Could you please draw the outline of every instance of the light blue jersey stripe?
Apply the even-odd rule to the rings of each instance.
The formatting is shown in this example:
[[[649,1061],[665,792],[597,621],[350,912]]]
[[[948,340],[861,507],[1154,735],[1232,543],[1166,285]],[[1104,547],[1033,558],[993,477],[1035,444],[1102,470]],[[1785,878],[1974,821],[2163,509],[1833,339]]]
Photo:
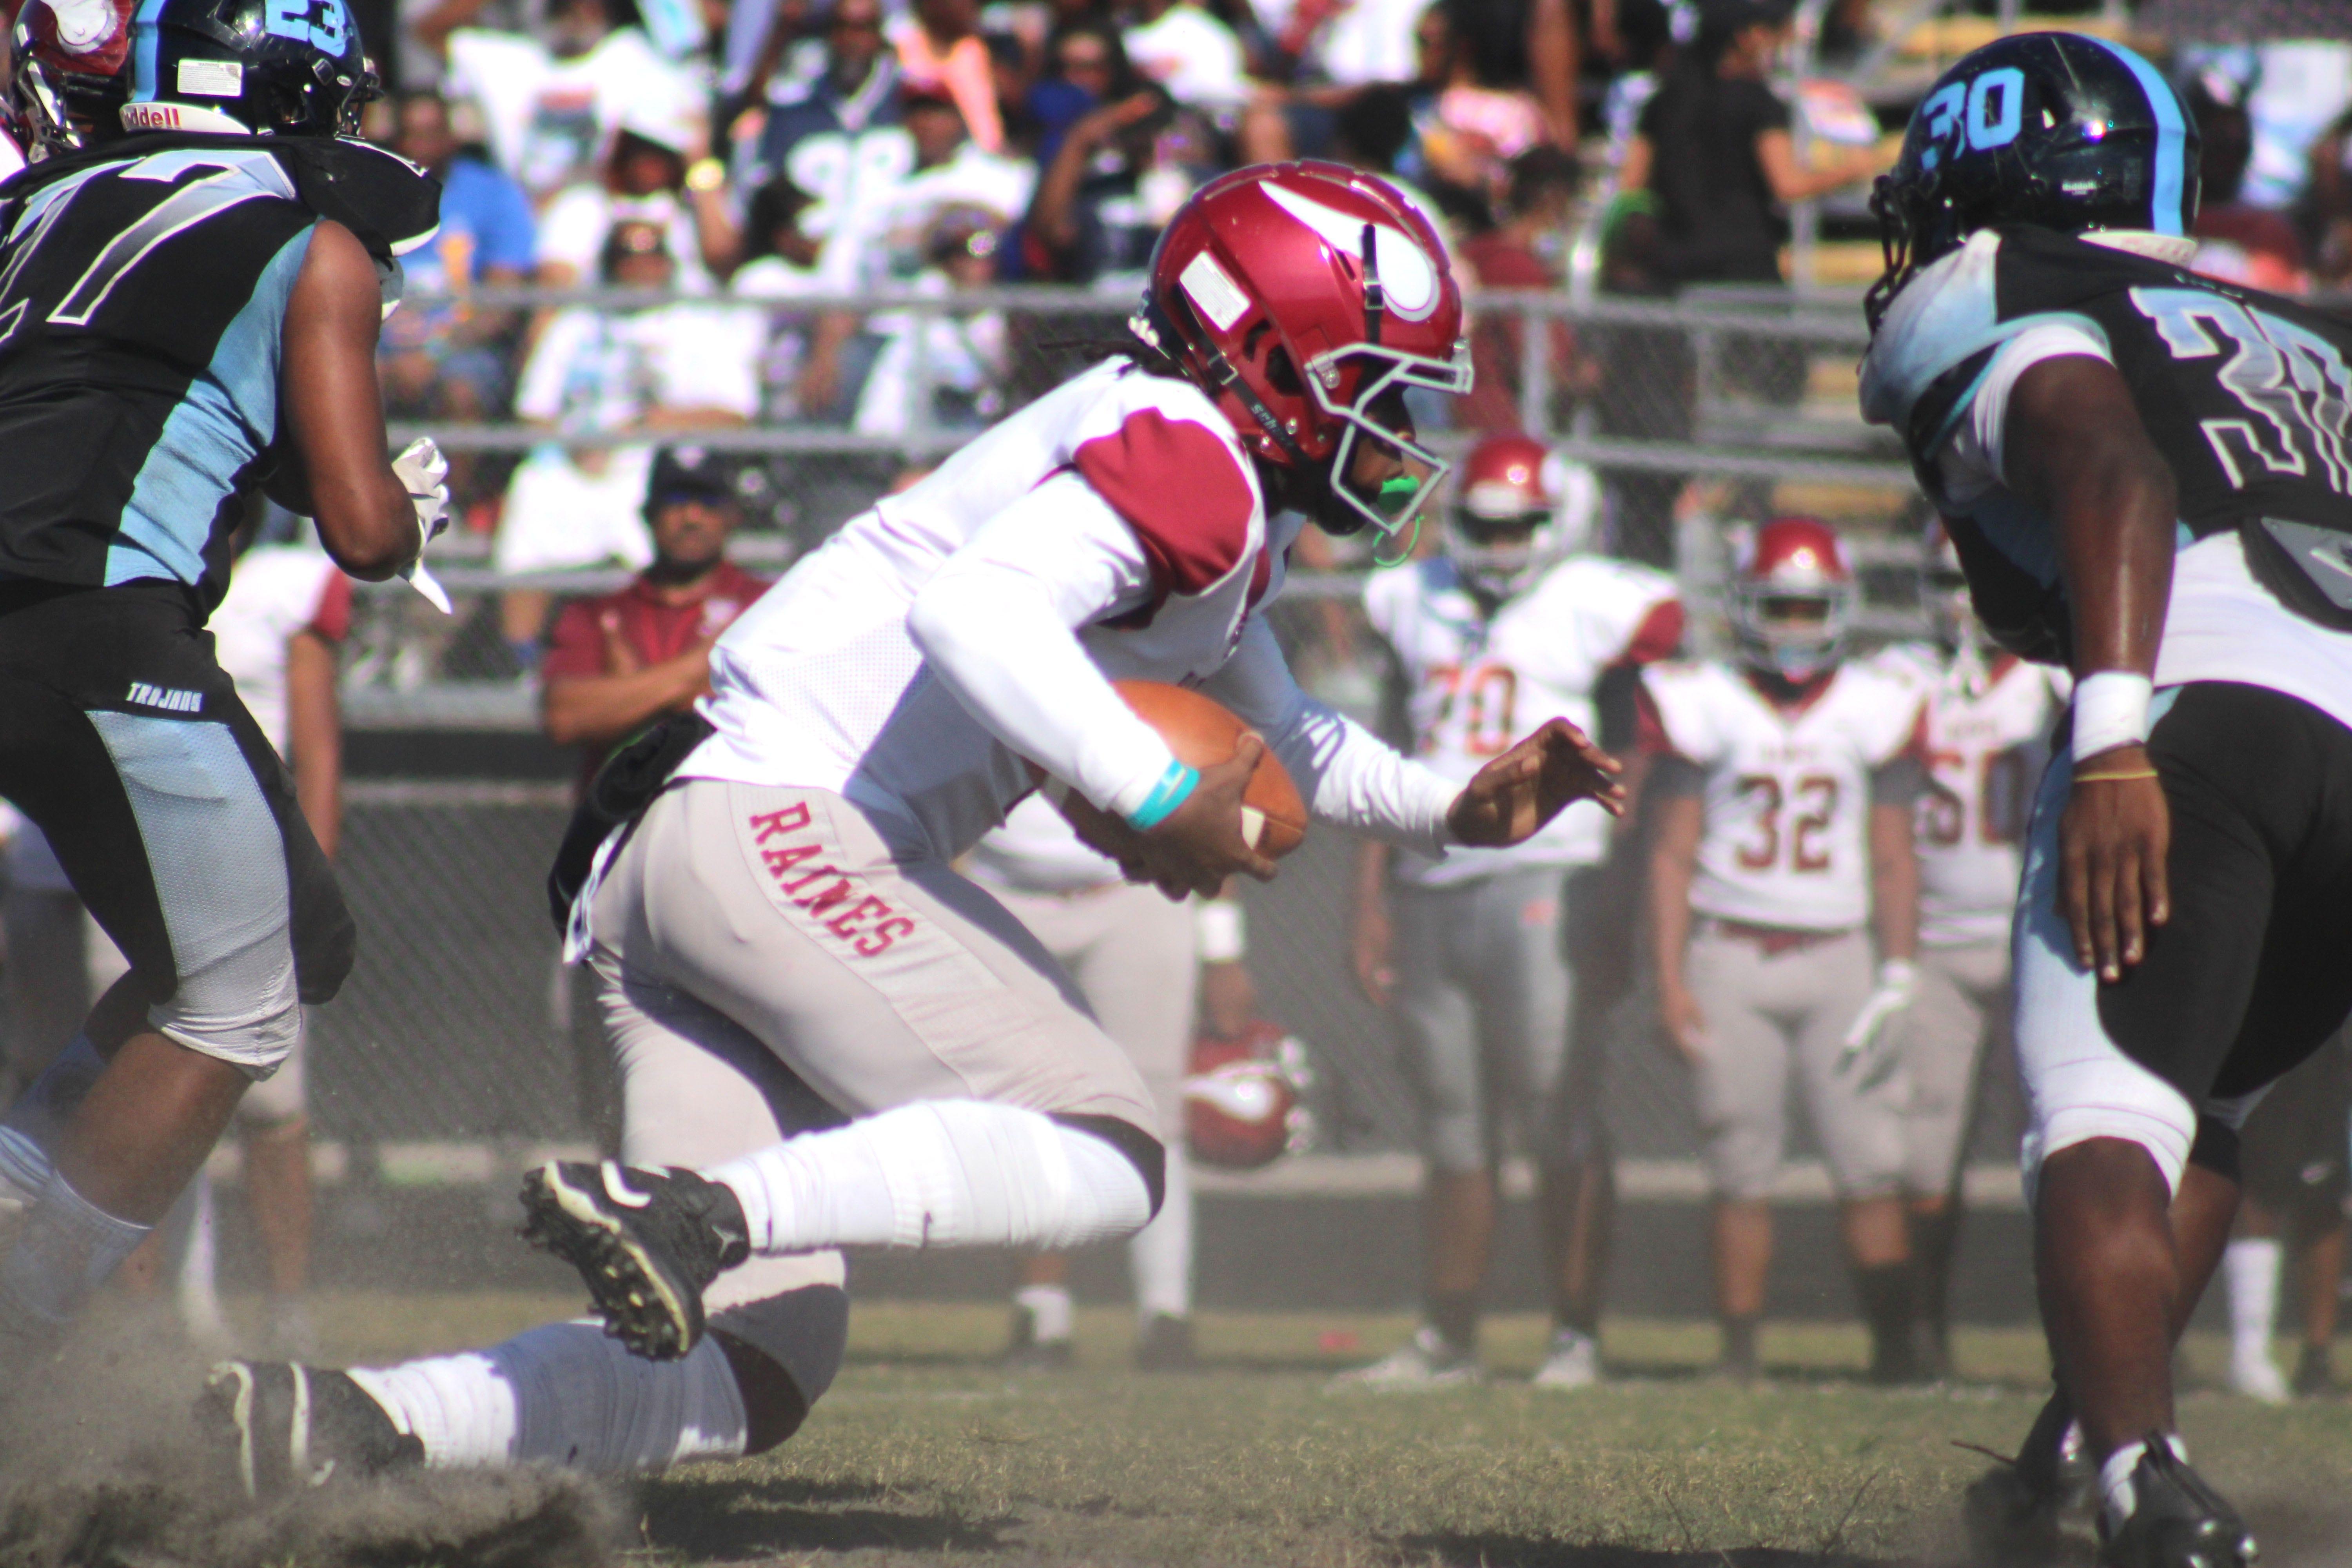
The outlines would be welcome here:
[[[2184,197],[2187,128],[2179,100],[2169,85],[2144,58],[2130,48],[2085,35],[2084,39],[2110,52],[2134,74],[2148,101],[2158,132],[2154,168],[2153,227],[2157,233],[2184,235]]]
[[[203,578],[205,551],[222,504],[234,490],[239,474],[276,436],[281,325],[288,300],[306,257],[313,229],[307,227],[289,240],[258,276],[251,299],[221,335],[207,371],[194,378],[165,424],[136,479],[106,560],[106,584],[162,576],[195,585]]]

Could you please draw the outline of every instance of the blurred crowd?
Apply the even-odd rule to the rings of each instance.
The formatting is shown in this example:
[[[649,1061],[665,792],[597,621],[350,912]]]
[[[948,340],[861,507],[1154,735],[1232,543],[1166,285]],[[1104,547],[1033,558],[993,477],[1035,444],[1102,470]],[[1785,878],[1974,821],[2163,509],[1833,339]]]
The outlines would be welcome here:
[[[549,436],[525,458],[461,460],[454,487],[501,570],[525,573],[651,559],[639,505],[653,443],[683,433],[746,425],[824,428],[885,447],[913,433],[978,429],[1068,365],[1040,363],[1039,340],[1092,321],[1027,322],[984,299],[963,310],[847,309],[841,301],[890,290],[938,297],[1035,282],[1099,291],[1112,329],[1139,288],[1159,229],[1194,188],[1223,169],[1291,156],[1330,159],[1393,179],[1435,220],[1473,286],[1542,289],[1562,282],[1573,205],[1622,163],[1629,190],[1656,185],[1625,234],[1616,284],[1653,293],[1695,280],[1777,280],[1784,204],[1872,173],[1874,153],[1852,147],[1800,166],[1788,110],[1763,79],[1790,36],[1789,8],[1774,0],[1706,0],[1674,21],[1657,0],[444,0],[402,9],[384,63],[395,90],[372,110],[367,132],[443,177],[444,228],[429,253],[409,259],[411,293],[438,300],[394,318],[384,345],[386,387],[395,416],[433,422],[515,419]],[[800,463],[772,476],[771,511],[805,531],[836,523],[890,476],[856,463]],[[1524,331],[1499,315],[1476,326],[1480,391],[1450,418],[1480,433],[1517,428]],[[522,311],[467,304],[471,289],[522,282],[647,290],[644,305]],[[1559,327],[1549,333],[1550,383],[1563,397],[1591,393],[1605,371]],[[545,601],[520,594],[503,610],[504,640],[527,669],[544,629]]]

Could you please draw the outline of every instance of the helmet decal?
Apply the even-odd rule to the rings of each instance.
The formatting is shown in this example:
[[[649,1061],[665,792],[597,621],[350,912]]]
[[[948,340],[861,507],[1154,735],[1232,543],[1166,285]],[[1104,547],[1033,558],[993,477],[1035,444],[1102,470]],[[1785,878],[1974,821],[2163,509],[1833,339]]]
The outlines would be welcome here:
[[[1408,321],[1427,320],[1440,298],[1437,269],[1419,245],[1402,230],[1384,224],[1368,224],[1362,219],[1349,216],[1275,181],[1263,187],[1269,198],[1344,255],[1362,259],[1366,230],[1369,226],[1375,238],[1380,281],[1385,309]]]
[[[2152,223],[2157,233],[2183,235],[2183,194],[2189,140],[2186,120],[2179,96],[2143,57],[2129,48],[2085,34],[2089,40],[2110,53],[2131,71],[2146,94],[2157,125]]]
[[[1203,250],[1186,265],[1178,279],[1188,298],[1219,331],[1228,331],[1248,311],[1250,300],[1210,252]]]
[[[58,0],[46,7],[52,21],[56,46],[71,56],[91,58],[94,68],[110,68],[109,58],[118,66],[121,58],[119,50],[110,50],[108,47],[128,37],[131,6],[130,0]]]

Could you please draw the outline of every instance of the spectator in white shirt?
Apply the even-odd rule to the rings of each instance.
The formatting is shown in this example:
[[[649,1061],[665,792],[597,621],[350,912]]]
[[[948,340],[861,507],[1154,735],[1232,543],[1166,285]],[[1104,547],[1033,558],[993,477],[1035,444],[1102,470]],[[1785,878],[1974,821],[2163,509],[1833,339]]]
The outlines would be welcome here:
[[[1137,22],[1126,29],[1123,41],[1129,60],[1144,76],[1160,84],[1175,101],[1229,122],[1252,96],[1241,43],[1232,29],[1189,0],[1139,0]]]
[[[446,35],[446,97],[471,99],[483,113],[490,146],[499,163],[540,202],[578,180],[594,177],[595,166],[632,102],[661,98],[687,99],[694,92],[690,78],[658,53],[639,28],[614,26],[610,0],[553,0],[540,36],[457,26]],[[435,13],[436,32],[481,8],[461,2]]]
[[[653,555],[640,510],[655,439],[675,432],[745,425],[758,410],[757,341],[740,329],[738,310],[720,304],[684,300],[619,311],[571,308],[557,312],[540,334],[521,374],[514,408],[523,422],[562,436],[643,436],[644,443],[571,447],[552,440],[535,448],[514,473],[496,542],[495,563],[503,573],[556,572],[616,561],[641,569]],[[616,223],[603,249],[603,281],[618,288],[667,289],[677,275],[664,226],[635,218]],[[515,590],[504,595],[501,627],[519,665],[531,668],[549,602],[543,590]]]
[[[669,253],[679,258],[677,283],[687,293],[706,293],[740,260],[742,237],[728,198],[723,163],[706,156],[709,132],[698,107],[684,98],[664,97],[656,90],[632,100],[625,109],[605,160],[602,177],[571,184],[548,203],[540,222],[537,261],[539,280],[551,287],[573,287],[593,273],[601,249],[617,220],[640,219],[664,226]]]

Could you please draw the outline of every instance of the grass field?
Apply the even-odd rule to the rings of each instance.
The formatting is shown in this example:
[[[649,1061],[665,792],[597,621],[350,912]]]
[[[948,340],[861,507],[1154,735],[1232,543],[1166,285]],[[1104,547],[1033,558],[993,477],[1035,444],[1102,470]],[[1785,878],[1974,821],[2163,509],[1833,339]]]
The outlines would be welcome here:
[[[1005,1325],[999,1308],[866,1303],[854,1313],[851,1364],[797,1438],[772,1455],[637,1484],[622,1493],[625,1559],[649,1568],[722,1563],[930,1564],[974,1557],[1000,1564],[1458,1564],[1465,1568],[1641,1568],[1867,1560],[1956,1561],[1958,1494],[1986,1463],[1956,1441],[2010,1448],[2040,1402],[2042,1351],[2032,1334],[1963,1331],[1957,1350],[1967,1384],[1950,1391],[1887,1394],[1856,1383],[1864,1348],[1854,1330],[1792,1327],[1765,1332],[1769,1382],[1744,1391],[1703,1377],[1714,1336],[1704,1327],[1612,1321],[1605,1334],[1612,1383],[1568,1394],[1528,1388],[1543,1327],[1532,1318],[1491,1322],[1485,1349],[1497,1377],[1484,1386],[1421,1395],[1327,1393],[1328,1373],[1390,1347],[1411,1328],[1404,1318],[1205,1316],[1200,1339],[1212,1370],[1192,1377],[1139,1377],[1126,1371],[1129,1318],[1111,1310],[1081,1314],[1078,1371],[1013,1377],[992,1363]],[[2352,1563],[2352,1404],[2266,1409],[2207,1389],[2183,1399],[2184,1426],[2200,1461],[2264,1527],[2265,1566]],[[572,1302],[523,1296],[343,1300],[331,1316],[345,1355],[368,1359],[481,1341],[571,1308]],[[2220,1370],[2221,1346],[2199,1341],[2188,1352],[2198,1382]]]

